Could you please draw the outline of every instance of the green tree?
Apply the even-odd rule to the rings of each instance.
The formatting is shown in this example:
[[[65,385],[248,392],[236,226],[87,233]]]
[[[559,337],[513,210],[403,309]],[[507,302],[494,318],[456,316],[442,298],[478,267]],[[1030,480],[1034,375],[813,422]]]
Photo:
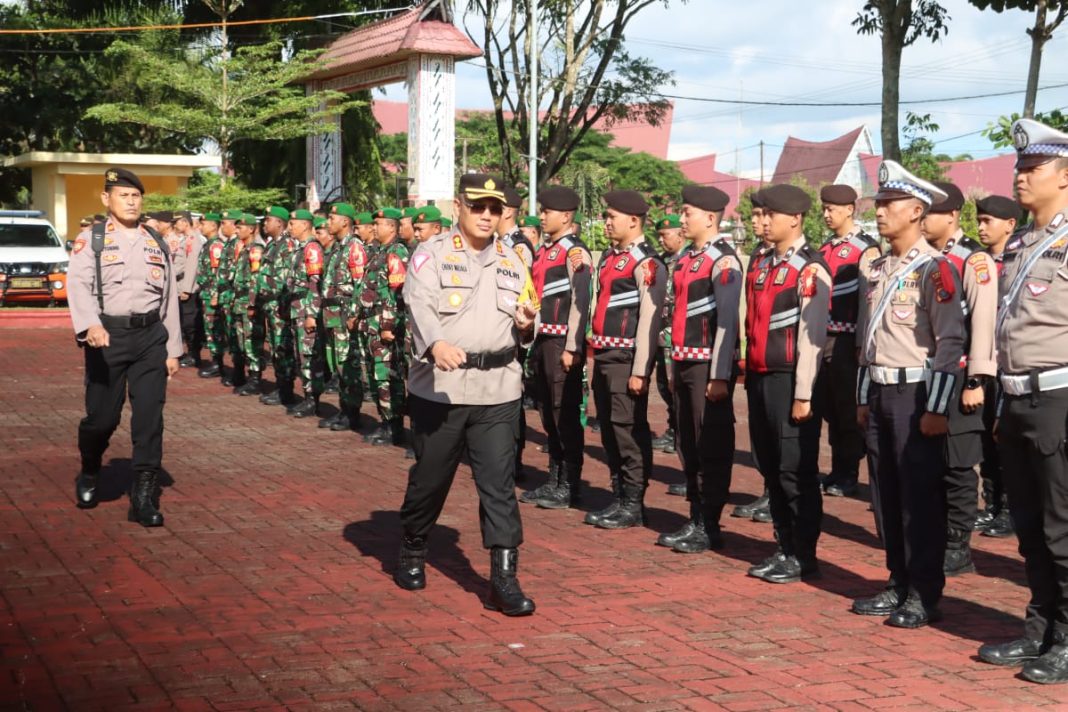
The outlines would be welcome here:
[[[932,181],[945,180],[945,169],[934,152],[934,142],[926,135],[938,131],[940,126],[932,120],[930,114],[918,115],[908,111],[906,125],[902,132],[907,142],[901,156],[901,164],[908,170],[917,176],[925,180]]]
[[[195,173],[188,186],[177,194],[148,193],[145,197],[144,206],[145,211],[166,210],[189,210],[203,212],[236,208],[255,214],[262,214],[266,207],[274,203],[287,204],[289,200],[284,191],[276,188],[258,189],[249,188],[237,180],[223,181],[219,174],[209,170],[200,170]]]
[[[539,182],[548,182],[569,162],[571,155],[598,122],[615,123],[638,120],[657,125],[664,120],[670,103],[660,94],[663,86],[673,84],[672,73],[658,68],[647,59],[633,56],[624,48],[624,33],[640,12],[656,2],[667,4],[667,0],[591,0],[579,4],[571,0],[540,0],[537,37],[533,37],[531,5],[528,0],[467,0],[469,14],[484,19],[479,32],[471,37],[485,50],[486,75],[494,107],[496,141],[501,151],[501,172],[510,182],[520,183],[530,134],[531,43],[535,43],[539,54],[537,104],[543,113],[538,132]]]
[[[812,206],[804,217],[803,230],[807,243],[814,247],[818,247],[826,240],[827,230],[822,218],[820,207],[819,193],[824,184],[818,187],[811,187],[802,177],[798,176],[791,180],[791,184],[801,188],[807,193],[812,201]],[[757,246],[758,241],[752,227],[752,208],[751,197],[759,188],[750,187],[745,189],[740,196],[736,209],[738,217],[736,224],[744,229],[745,233],[744,251],[750,255]]]
[[[852,23],[862,35],[880,34],[882,48],[882,106],[881,135],[882,151],[885,158],[899,160],[901,156],[899,132],[900,70],[903,50],[923,37],[933,41],[940,39],[948,30],[947,23],[950,18],[946,9],[935,0],[867,0]]]
[[[1020,114],[1014,113],[1010,115],[999,117],[997,121],[988,125],[982,132],[997,148],[1010,147],[1014,145],[1011,128],[1013,123],[1021,118]],[[1046,113],[1036,114],[1033,119],[1062,131],[1068,131],[1068,114],[1056,109]]]
[[[991,9],[999,13],[1009,9],[1017,9],[1035,13],[1034,26],[1026,30],[1032,41],[1023,112],[1023,116],[1034,118],[1043,50],[1045,45],[1052,37],[1054,32],[1068,16],[1068,0],[968,0],[971,4],[982,10]]]

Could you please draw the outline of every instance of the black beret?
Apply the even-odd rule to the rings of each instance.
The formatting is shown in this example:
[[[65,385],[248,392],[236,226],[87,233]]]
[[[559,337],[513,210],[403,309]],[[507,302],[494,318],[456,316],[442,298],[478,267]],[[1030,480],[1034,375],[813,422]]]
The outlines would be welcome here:
[[[932,213],[947,213],[959,210],[963,207],[964,201],[964,196],[960,189],[954,184],[950,182],[936,181],[933,184],[947,194],[947,199],[932,204],[928,211]]]
[[[836,205],[852,205],[856,203],[858,196],[855,190],[851,186],[843,184],[834,184],[825,186],[821,189],[820,196],[821,202],[825,204]]]
[[[618,190],[614,191],[610,191],[603,196],[605,202],[608,208],[612,209],[624,214],[636,216],[645,216],[649,211],[649,207],[642,195],[636,191],[624,190]]]
[[[106,219],[105,215],[101,214],[94,214],[92,217],[93,221],[104,222]]]
[[[579,197],[578,193],[570,188],[563,186],[550,186],[539,192],[537,197],[540,204],[544,209],[560,211],[574,211],[578,209],[579,203]]]
[[[143,184],[136,174],[127,169],[119,167],[111,167],[105,173],[105,190],[114,187],[122,186],[135,188],[143,194],[145,192]]]
[[[807,213],[811,206],[811,198],[808,193],[799,187],[792,185],[781,184],[768,187],[761,191],[764,205],[768,209],[778,213],[795,215]]]
[[[759,208],[763,209],[765,207],[764,198],[762,194],[763,189],[759,189],[750,194],[750,198],[751,206],[754,208]]]
[[[191,222],[192,220],[191,212],[187,210],[183,210],[181,211],[175,211],[173,214],[174,220],[183,219]]]
[[[148,216],[152,219],[162,222],[166,222],[170,223],[174,221],[174,215],[172,211],[156,211],[148,213]]]
[[[688,204],[705,211],[714,212],[721,212],[726,208],[729,202],[729,196],[723,191],[717,188],[709,186],[687,185],[682,188],[682,199],[684,204]]]
[[[503,189],[504,195],[505,196],[504,203],[505,206],[513,208],[517,208],[521,207],[522,201],[521,195],[517,192],[513,186],[506,184]]]
[[[992,195],[976,201],[977,215],[988,215],[1002,219],[1015,219],[1019,220],[1021,212],[1020,207],[1016,201],[1008,197],[997,195]]]

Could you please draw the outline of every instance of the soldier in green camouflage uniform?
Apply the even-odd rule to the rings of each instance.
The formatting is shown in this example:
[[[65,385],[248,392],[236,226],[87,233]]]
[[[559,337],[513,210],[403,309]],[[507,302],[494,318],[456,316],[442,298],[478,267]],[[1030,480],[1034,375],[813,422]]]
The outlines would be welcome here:
[[[357,428],[359,421],[359,411],[363,396],[359,355],[352,338],[356,315],[353,306],[354,296],[359,294],[367,264],[367,255],[362,243],[352,232],[357,216],[355,208],[349,204],[337,203],[332,206],[328,221],[328,226],[336,245],[327,258],[322,285],[322,306],[324,327],[333,349],[335,370],[339,386],[339,411],[335,416],[322,419],[318,425],[338,432]]]
[[[264,244],[256,235],[256,216],[246,213],[236,225],[244,247],[233,264],[232,279],[234,293],[233,306],[234,320],[236,325],[235,340],[242,344],[242,348],[249,371],[247,382],[234,390],[236,394],[244,396],[258,394],[263,366],[262,351],[264,334],[256,315],[255,293],[257,276],[261,263]]]
[[[405,395],[403,352],[405,323],[402,292],[409,252],[398,236],[401,211],[394,208],[383,208],[374,213],[375,238],[378,245],[370,259],[360,297],[361,318],[358,325],[366,346],[364,357],[372,392],[381,421],[379,428],[365,438],[366,442],[376,445],[404,444],[403,422]]]
[[[318,302],[320,286],[326,259],[325,246],[329,247],[332,240],[327,231],[325,218],[315,217],[307,210],[294,211],[291,228],[301,244],[294,252],[293,261],[287,281],[291,295],[290,308],[298,352],[304,400],[286,411],[297,418],[311,417],[316,414],[320,396],[324,389],[325,360],[319,322],[320,310]]]
[[[263,314],[277,388],[271,392],[260,396],[260,401],[268,405],[291,404],[293,400],[293,383],[295,379],[295,356],[293,344],[293,333],[289,317],[289,307],[285,291],[285,278],[286,266],[292,257],[293,241],[287,230],[290,214],[286,208],[275,205],[268,208],[263,223],[263,231],[268,239],[262,255],[260,268],[256,280],[255,302],[257,310]]]
[[[670,383],[672,358],[671,353],[671,318],[674,302],[673,272],[687,241],[682,237],[680,216],[676,214],[668,214],[659,219],[655,225],[662,250],[662,258],[667,268],[668,277],[662,321],[662,328],[658,341],[658,350],[655,359],[655,375],[658,392],[667,407],[668,415],[668,428],[663,435],[653,440],[653,448],[670,454],[676,452],[675,441],[676,417]],[[669,493],[685,495],[685,484],[669,486]]]
[[[242,342],[236,338],[237,325],[233,308],[234,295],[233,282],[233,271],[244,244],[238,235],[237,222],[243,218],[243,211],[230,209],[223,212],[220,232],[225,240],[224,247],[217,271],[216,292],[218,296],[218,309],[217,318],[221,313],[227,345],[231,355],[233,367],[230,373],[223,375],[221,383],[225,386],[236,387],[245,385],[245,359]]]
[[[202,300],[204,312],[204,340],[210,355],[210,362],[198,371],[198,375],[204,379],[220,375],[223,370],[223,355],[226,343],[225,339],[224,320],[218,311],[217,274],[224,249],[225,241],[219,233],[220,213],[209,212],[204,214],[200,221],[200,230],[206,241],[201,250],[197,264],[196,283]]]

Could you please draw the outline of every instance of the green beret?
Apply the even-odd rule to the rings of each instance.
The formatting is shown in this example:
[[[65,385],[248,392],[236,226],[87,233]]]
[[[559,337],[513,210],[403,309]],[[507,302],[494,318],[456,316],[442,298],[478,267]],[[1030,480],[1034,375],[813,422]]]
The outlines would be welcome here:
[[[452,220],[446,217],[441,217],[441,223],[444,228],[451,228],[453,223],[452,224]]]
[[[247,226],[253,226],[257,223],[257,218],[255,215],[248,213],[244,213],[241,217],[237,222],[243,224]]]
[[[309,210],[305,209],[299,209],[291,212],[291,218],[294,219],[310,221],[314,221],[314,216]]]
[[[336,214],[341,215],[355,221],[357,214],[355,209],[351,204],[345,203],[336,203],[332,205],[330,210],[331,214]]]
[[[541,228],[541,223],[540,218],[537,216],[530,215],[523,217],[520,221],[520,227],[530,227]]]
[[[356,219],[357,224],[362,225],[369,225],[373,223],[373,217],[371,212],[365,211],[357,214]]]
[[[242,219],[243,215],[244,215],[243,211],[236,209],[228,209],[223,212],[222,217],[223,220],[237,221]]]
[[[221,214],[214,212],[207,212],[202,216],[201,221],[208,221],[216,223],[221,222]]]
[[[402,211],[396,208],[386,207],[385,208],[381,208],[376,211],[373,216],[375,218],[382,218],[400,221],[403,215]]]
[[[681,228],[681,223],[680,216],[677,214],[668,214],[660,218],[656,223],[656,230]]]
[[[325,226],[327,221],[325,217],[313,217],[313,225],[315,229]]]
[[[286,208],[276,205],[271,205],[268,209],[265,215],[275,217],[286,222],[290,217],[290,213]]]
[[[402,218],[410,218],[414,219],[419,213],[421,208],[412,206],[414,207],[407,207],[403,209],[402,214]]]
[[[431,223],[436,222],[440,223],[442,218],[440,209],[435,206],[426,206],[415,210],[412,218],[414,223]]]

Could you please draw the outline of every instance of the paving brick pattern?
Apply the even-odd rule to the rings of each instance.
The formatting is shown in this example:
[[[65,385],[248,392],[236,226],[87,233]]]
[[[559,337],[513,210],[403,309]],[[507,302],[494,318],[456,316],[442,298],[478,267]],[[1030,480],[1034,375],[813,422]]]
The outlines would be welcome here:
[[[413,594],[396,589],[390,578],[399,534],[397,514],[406,481],[406,463],[397,449],[365,446],[356,434],[325,432],[184,371],[171,384],[166,414],[165,464],[174,481],[162,497],[167,526],[150,531],[126,522],[122,482],[129,479],[129,430],[124,422],[110,449],[104,503],[89,512],[74,508],[75,432],[82,411],[81,358],[67,329],[3,329],[0,343],[0,709],[421,709],[510,710],[1018,709],[1068,707],[1068,688],[1035,686],[973,657],[980,641],[1015,638],[1027,596],[1014,540],[976,539],[978,573],[950,580],[944,605],[945,621],[930,629],[904,632],[847,612],[851,597],[875,592],[886,578],[866,502],[828,498],[820,554],[824,577],[809,584],[776,586],[745,577],[745,567],[773,552],[770,526],[725,518],[727,548],[721,553],[685,556],[652,545],[657,533],[681,526],[685,502],[664,492],[679,476],[673,456],[658,454],[649,496],[650,528],[608,532],[581,525],[582,512],[523,509],[526,543],[520,552],[521,581],[538,606],[535,616],[512,620],[482,609],[489,560],[479,543],[476,494],[467,467],[462,467],[431,543],[427,590]],[[585,508],[604,505],[609,495],[598,435],[588,434]],[[743,400],[739,400],[739,453],[733,489],[738,503],[752,498],[760,484],[749,462]],[[530,412],[529,483],[542,481],[546,463],[537,416]],[[654,397],[657,428],[662,427],[663,408]]]

